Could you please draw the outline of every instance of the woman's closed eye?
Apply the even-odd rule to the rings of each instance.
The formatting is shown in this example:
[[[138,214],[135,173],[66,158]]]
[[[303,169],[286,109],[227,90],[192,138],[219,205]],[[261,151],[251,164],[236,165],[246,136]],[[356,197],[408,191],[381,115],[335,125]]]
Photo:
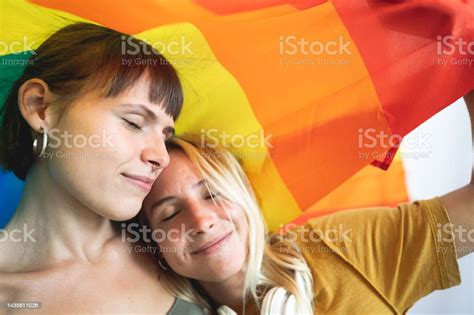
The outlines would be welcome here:
[[[123,118],[121,119],[125,122],[126,126],[134,130],[142,130],[143,127],[142,124],[137,121],[136,121],[129,119]]]
[[[161,221],[164,222],[171,220],[174,217],[181,211],[178,210],[174,210],[176,211],[171,212],[171,214],[166,214],[164,219]]]
[[[219,197],[220,195],[220,193],[216,192],[208,192],[206,195],[205,199],[208,200],[212,200]]]

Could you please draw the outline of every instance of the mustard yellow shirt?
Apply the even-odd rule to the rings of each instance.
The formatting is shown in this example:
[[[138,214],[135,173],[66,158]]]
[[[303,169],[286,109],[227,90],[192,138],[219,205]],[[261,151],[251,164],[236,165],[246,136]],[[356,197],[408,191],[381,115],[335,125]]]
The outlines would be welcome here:
[[[291,230],[312,271],[314,283],[315,303],[314,314],[404,314],[414,303],[434,290],[444,289],[460,284],[460,276],[452,233],[444,226],[450,223],[447,212],[440,198],[401,204],[394,208],[376,208],[349,210],[310,220],[305,226]]]

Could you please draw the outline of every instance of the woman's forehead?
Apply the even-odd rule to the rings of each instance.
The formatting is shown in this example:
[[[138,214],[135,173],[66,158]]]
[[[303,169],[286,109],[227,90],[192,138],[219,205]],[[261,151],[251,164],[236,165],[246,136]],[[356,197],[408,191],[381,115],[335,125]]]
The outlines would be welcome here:
[[[161,190],[168,190],[172,189],[176,190],[177,188],[181,189],[193,188],[195,184],[196,184],[203,180],[203,176],[199,171],[196,165],[193,164],[193,163],[186,154],[179,150],[174,149],[169,152],[170,158],[170,163],[163,171],[160,175],[157,180],[158,183],[162,183],[165,185],[160,185]]]

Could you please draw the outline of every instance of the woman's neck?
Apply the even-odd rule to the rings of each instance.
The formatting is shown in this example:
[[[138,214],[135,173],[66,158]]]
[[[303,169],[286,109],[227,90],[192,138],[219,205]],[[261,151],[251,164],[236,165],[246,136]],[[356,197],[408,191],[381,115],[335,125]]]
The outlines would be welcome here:
[[[245,284],[245,269],[242,269],[240,272],[221,282],[210,282],[200,281],[199,283],[206,292],[218,306],[225,305],[231,308],[239,314],[243,313],[244,302],[243,295]],[[251,315],[253,312],[249,310],[251,309],[253,304],[250,300],[245,301],[246,315]]]
[[[23,195],[14,216],[5,229],[6,233],[11,236],[21,234],[22,237],[8,237],[7,241],[0,245],[10,252],[7,258],[9,269],[22,270],[39,270],[50,266],[73,261],[94,262],[100,255],[107,242],[116,236],[110,220],[104,218],[95,213],[82,204],[68,192],[54,182],[43,165],[37,163],[29,172],[25,184]],[[21,249],[21,248],[30,248],[29,252]]]

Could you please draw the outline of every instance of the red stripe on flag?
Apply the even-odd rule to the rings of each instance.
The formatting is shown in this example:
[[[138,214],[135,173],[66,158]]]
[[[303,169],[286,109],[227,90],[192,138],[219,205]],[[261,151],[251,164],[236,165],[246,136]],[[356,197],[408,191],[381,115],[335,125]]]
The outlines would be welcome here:
[[[453,54],[444,56],[439,54],[442,39],[452,35],[452,41],[459,40],[474,42],[474,2],[470,0],[456,1],[369,1],[331,0],[352,37],[355,41],[371,76],[393,134],[404,136],[414,128],[474,88],[474,54],[463,55],[459,49]],[[470,65],[452,64],[456,61],[472,62]],[[441,62],[448,62],[443,66]]]

